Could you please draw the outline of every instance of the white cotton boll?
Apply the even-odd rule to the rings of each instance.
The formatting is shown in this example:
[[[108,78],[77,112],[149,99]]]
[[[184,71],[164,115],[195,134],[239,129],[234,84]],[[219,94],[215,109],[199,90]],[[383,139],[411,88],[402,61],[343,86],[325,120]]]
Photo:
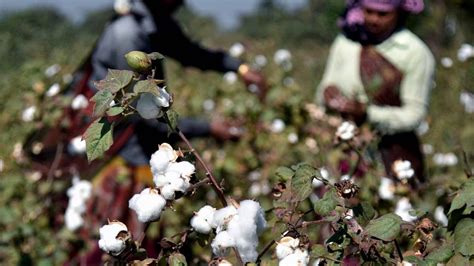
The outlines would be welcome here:
[[[413,208],[408,198],[404,197],[405,198],[401,198],[397,203],[395,210],[395,214],[396,214],[402,218],[402,220],[403,220],[407,222],[412,222],[416,220],[418,218],[415,216],[413,216],[409,214],[409,211],[413,210]]]
[[[299,245],[299,239],[288,236],[286,236],[281,239],[281,240],[277,242],[276,250],[276,254],[278,258],[280,260],[291,254],[293,254],[295,250]]]
[[[238,58],[243,55],[244,51],[245,53],[245,49],[244,45],[238,42],[236,43],[234,43],[229,49],[229,54],[233,57]]]
[[[273,133],[280,133],[284,130],[286,126],[284,121],[280,119],[274,119],[271,124],[270,129]]]
[[[236,73],[232,71],[228,71],[230,72],[226,72],[223,76],[223,80],[229,85],[232,85],[236,83],[238,79],[238,77]]]
[[[460,95],[460,101],[461,103],[464,107],[466,113],[474,113],[474,93],[463,91]]]
[[[280,49],[276,51],[274,55],[274,62],[278,65],[282,65],[291,61],[292,57],[291,53],[288,50],[284,49]]]
[[[78,155],[85,154],[86,152],[86,142],[83,138],[82,140],[82,136],[78,136],[70,140],[67,149],[69,154],[74,155]]]
[[[45,70],[44,74],[49,78],[57,74],[61,70],[61,66],[58,64],[54,64],[50,66]]]
[[[48,97],[52,97],[56,95],[60,92],[60,85],[58,83],[54,83],[47,91],[45,95]]]
[[[22,113],[22,120],[25,122],[29,122],[33,121],[34,118],[36,113],[36,108],[35,106],[31,106],[24,109],[24,111]]]
[[[458,51],[457,56],[459,61],[464,62],[468,60],[469,58],[474,57],[474,48],[472,45],[468,44],[465,43],[464,45],[463,43]]]
[[[251,181],[256,181],[260,180],[260,179],[262,175],[260,171],[258,170],[254,170],[249,173],[248,178]]]
[[[386,200],[392,200],[394,197],[395,186],[393,180],[390,179],[386,177],[381,177],[381,181],[380,185],[378,189],[378,193],[380,198]]]
[[[171,146],[167,143],[162,143],[164,144],[159,145],[159,150],[152,154],[150,161],[151,170],[154,176],[157,175],[161,174],[165,174],[167,169],[169,166],[171,162],[175,162],[178,157],[178,155]]]
[[[313,188],[317,188],[323,186],[324,184],[324,182],[316,178],[313,178],[312,182],[312,186]]]
[[[65,224],[67,229],[71,231],[75,231],[82,227],[84,223],[84,220],[80,213],[75,210],[71,208],[67,208],[65,214],[64,218]]]
[[[238,213],[236,208],[235,207],[230,205],[224,208],[222,208],[216,211],[214,215],[214,219],[212,224],[213,228],[217,228],[217,231],[220,231],[224,225],[228,223],[232,217]]]
[[[297,143],[299,139],[297,134],[295,133],[290,133],[287,138],[289,143],[293,144]]]
[[[409,262],[406,261],[402,261],[402,266],[413,266],[413,264]]]
[[[172,180],[175,178],[179,178],[179,173],[175,172],[169,172],[165,174],[153,175],[153,179],[154,183],[157,188],[162,188],[162,187],[170,185]]]
[[[210,112],[214,110],[215,108],[215,101],[211,99],[206,99],[203,103],[203,109],[208,112]]]
[[[450,58],[448,57],[444,57],[440,59],[442,60],[440,61],[442,66],[446,68],[451,68],[453,65],[453,60]]]
[[[456,155],[452,153],[445,153],[447,154],[439,153],[435,153],[433,157],[433,161],[436,165],[444,167],[449,166],[453,166],[457,164],[458,163],[458,159]]]
[[[173,200],[175,197],[175,188],[171,185],[167,185],[160,188],[160,192],[164,199],[169,200]]]
[[[127,227],[123,223],[117,222],[113,222],[109,224],[102,226],[99,231],[100,233],[100,239],[98,243],[100,248],[104,251],[111,254],[115,256],[118,255],[125,249],[126,245],[125,241],[117,237],[121,231],[128,232]]]
[[[434,150],[433,146],[429,144],[423,144],[422,146],[422,150],[424,154],[432,154]]]
[[[183,161],[179,162],[171,163],[167,170],[168,171],[175,171],[181,174],[179,175],[185,178],[190,178],[195,172],[195,166],[191,163],[187,161]]]
[[[217,233],[216,237],[213,240],[211,244],[212,249],[214,254],[222,257],[226,256],[229,247],[233,247],[234,245],[234,238],[226,231],[222,231],[218,233]]]
[[[149,93],[145,93],[141,94],[138,100],[136,108],[141,117],[145,119],[153,119],[158,118],[158,116],[161,111],[161,107],[157,106],[155,102],[155,97],[153,94]]]
[[[0,173],[3,172],[4,168],[4,162],[1,158],[0,160]]]
[[[449,166],[453,166],[457,164],[458,163],[458,159],[456,155],[453,153],[449,153],[445,154],[445,164]]]
[[[310,257],[308,251],[305,249],[297,248],[294,253],[296,255],[299,257],[298,265],[307,265],[309,262]]]
[[[252,224],[256,225],[256,229],[258,234],[262,232],[266,226],[266,221],[264,217],[264,213],[259,203],[255,201],[251,200],[245,200],[240,202],[240,206],[238,210],[239,217],[244,221],[248,223],[248,224]]]
[[[300,254],[296,254],[294,253],[287,256],[283,259],[279,261],[279,266],[290,266],[288,265],[297,266],[305,266],[307,265],[306,258],[301,256]]]
[[[261,68],[267,65],[267,58],[263,55],[257,55],[254,60],[255,60],[255,65],[256,65]]]
[[[416,133],[420,136],[424,135],[425,134],[429,131],[429,125],[427,121],[422,121],[418,127],[416,129]]]
[[[340,138],[341,140],[345,140],[345,141],[349,140],[353,138],[355,134],[356,127],[352,122],[344,121],[338,128],[336,132],[336,137]]]
[[[349,175],[343,175],[340,177],[340,181],[347,181],[351,180],[351,176]]]
[[[214,215],[216,209],[208,205],[207,205],[203,207],[196,213],[195,214],[191,220],[191,225],[196,231],[200,233],[207,234],[212,230],[212,226],[211,225],[213,221]]]
[[[76,197],[82,198],[82,199],[86,200],[90,198],[92,194],[92,183],[89,181],[85,180],[81,180],[77,177],[76,176],[73,180],[73,186],[72,186],[67,190],[67,194],[69,198]]]
[[[443,226],[447,226],[448,224],[448,219],[444,212],[444,208],[441,206],[437,206],[435,210],[434,215],[435,220]]]
[[[78,95],[74,97],[71,103],[71,107],[73,110],[77,110],[86,108],[88,106],[89,102],[87,98],[82,94],[78,94]]]
[[[80,214],[84,213],[86,210],[86,202],[82,197],[78,196],[72,196],[74,197],[70,197],[68,201],[68,209],[74,210],[76,212]]]
[[[155,221],[159,218],[161,213],[163,209],[166,204],[166,200],[159,194],[157,190],[153,189],[146,188],[139,194],[135,194],[129,201],[129,208],[133,209],[137,214],[139,221],[144,223],[149,222]]]
[[[403,180],[412,178],[413,177],[415,173],[411,166],[411,162],[407,160],[397,160],[393,163],[392,168],[392,169],[399,180]]]
[[[218,266],[232,266],[232,264],[228,261],[224,259],[218,262]]]

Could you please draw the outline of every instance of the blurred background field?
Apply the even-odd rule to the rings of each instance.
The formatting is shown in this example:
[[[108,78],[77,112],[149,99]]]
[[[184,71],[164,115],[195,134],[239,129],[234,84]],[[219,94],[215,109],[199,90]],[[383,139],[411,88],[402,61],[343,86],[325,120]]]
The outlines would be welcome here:
[[[243,59],[261,68],[267,76],[272,87],[265,105],[261,104],[238,83],[223,79],[222,75],[183,68],[168,58],[166,70],[169,88],[176,98],[174,108],[182,116],[194,116],[208,118],[217,115],[245,120],[245,129],[248,134],[240,142],[218,143],[212,140],[194,140],[196,147],[212,165],[217,176],[224,178],[228,193],[239,198],[257,198],[268,208],[272,205],[267,195],[275,182],[273,174],[278,166],[286,166],[305,161],[317,167],[326,167],[332,176],[336,176],[335,163],[338,153],[331,144],[334,127],[311,118],[304,106],[313,102],[315,90],[323,72],[330,43],[338,32],[336,21],[344,6],[344,1],[310,0],[301,9],[288,11],[270,0],[264,0],[254,13],[242,17],[241,24],[232,31],[221,31],[211,18],[199,16],[190,9],[183,8],[177,15],[192,37],[211,47],[227,49],[237,42],[245,45]],[[74,235],[66,230],[52,231],[48,214],[57,210],[48,194],[65,192],[71,181],[59,181],[52,184],[37,181],[28,171],[28,166],[20,163],[14,151],[36,124],[24,121],[24,110],[37,102],[36,92],[47,90],[55,83],[64,86],[73,72],[91,50],[104,24],[112,14],[111,10],[94,11],[81,24],[75,24],[53,9],[37,8],[3,15],[0,20],[0,160],[0,264],[10,265],[14,263],[54,265],[65,259],[64,247],[73,243]],[[430,182],[427,191],[413,198],[416,207],[432,213],[436,206],[449,204],[451,195],[465,179],[465,168],[474,167],[474,57],[463,62],[457,58],[461,44],[474,44],[474,3],[470,0],[426,0],[427,9],[421,16],[410,18],[409,27],[429,45],[437,60],[436,74],[429,115],[420,132],[423,141]],[[377,205],[378,199],[370,194],[377,189],[377,182],[375,175],[361,181],[361,197]],[[292,55],[292,68],[285,70],[274,63],[274,53],[280,49],[287,49]],[[192,209],[179,202],[174,207],[186,217],[190,217]],[[187,223],[188,218],[174,222],[175,217],[165,215],[163,220],[172,225]],[[44,72],[55,63],[60,66],[59,72],[49,77]],[[450,152],[457,158],[444,164],[438,159]],[[282,121],[284,126],[281,130],[274,130],[275,121]],[[380,204],[380,212],[390,211],[390,205]],[[266,58],[266,65],[260,64]],[[468,164],[464,163],[463,153]]]

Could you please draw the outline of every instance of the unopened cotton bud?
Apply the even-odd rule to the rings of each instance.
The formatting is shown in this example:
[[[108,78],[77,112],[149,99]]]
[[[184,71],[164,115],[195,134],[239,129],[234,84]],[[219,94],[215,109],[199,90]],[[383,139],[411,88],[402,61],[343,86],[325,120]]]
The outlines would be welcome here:
[[[126,247],[125,239],[122,239],[119,234],[122,232],[128,233],[128,228],[123,223],[119,222],[112,222],[111,224],[105,225],[100,228],[100,239],[98,243],[99,246],[102,250],[115,256],[119,255]]]
[[[139,51],[131,51],[125,55],[126,60],[128,65],[134,70],[142,73],[146,72],[150,70],[152,65],[152,61],[151,60],[146,53]]]
[[[137,214],[139,221],[144,223],[149,222],[155,221],[159,218],[161,213],[163,209],[166,204],[166,200],[159,194],[157,190],[153,189],[146,188],[139,194],[135,194],[129,201],[129,207],[134,210]]]

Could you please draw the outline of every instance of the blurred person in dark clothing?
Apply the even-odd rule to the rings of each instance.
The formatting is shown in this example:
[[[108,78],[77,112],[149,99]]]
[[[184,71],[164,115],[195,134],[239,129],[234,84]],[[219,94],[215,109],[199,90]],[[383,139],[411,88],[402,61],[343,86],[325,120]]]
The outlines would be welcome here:
[[[117,1],[118,15],[107,24],[95,47],[91,57],[91,72],[87,85],[94,90],[94,82],[105,78],[109,69],[130,69],[124,55],[131,51],[141,51],[147,53],[158,52],[167,57],[175,59],[184,66],[190,66],[205,70],[224,72],[233,71],[239,74],[245,85],[255,84],[258,88],[257,97],[264,99],[267,87],[264,77],[239,60],[222,51],[206,49],[188,38],[172,15],[183,4],[183,0],[130,0],[128,1]],[[149,120],[132,118],[133,132],[129,132],[122,146],[117,148],[117,152],[94,178],[94,199],[89,205],[82,232],[89,237],[89,252],[81,256],[77,254],[71,256],[70,263],[80,262],[88,265],[100,262],[103,253],[98,247],[97,242],[91,235],[97,234],[99,227],[107,223],[107,219],[121,221],[126,224],[132,234],[137,237],[143,230],[143,225],[137,221],[135,213],[128,210],[128,201],[132,195],[140,191],[145,184],[152,184],[152,176],[149,165],[150,155],[156,151],[159,144],[176,140],[167,136],[167,125],[158,122],[154,119]],[[207,121],[187,118],[179,120],[178,127],[187,137],[211,136],[217,139],[226,140],[238,138],[240,133],[229,123],[218,121]],[[155,73],[155,78],[164,79],[164,69],[161,64]],[[126,130],[122,130],[114,138],[115,143]],[[152,243],[145,240],[144,245]]]

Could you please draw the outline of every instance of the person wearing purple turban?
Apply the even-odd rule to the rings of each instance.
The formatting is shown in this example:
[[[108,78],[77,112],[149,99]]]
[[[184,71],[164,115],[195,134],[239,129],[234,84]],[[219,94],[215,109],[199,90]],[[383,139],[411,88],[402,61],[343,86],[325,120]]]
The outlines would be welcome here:
[[[380,133],[380,140],[378,147],[387,174],[393,177],[392,166],[393,162],[400,159],[410,161],[419,183],[424,181],[423,156],[420,147],[420,143],[415,131],[427,114],[428,105],[435,63],[434,57],[425,43],[404,26],[408,15],[421,13],[424,8],[423,0],[352,0],[347,2],[347,8],[342,18],[338,23],[342,30],[333,43],[330,52],[324,75],[318,87],[316,98],[318,102],[326,107],[327,111],[339,113],[344,119],[352,120],[358,124],[367,123]]]

